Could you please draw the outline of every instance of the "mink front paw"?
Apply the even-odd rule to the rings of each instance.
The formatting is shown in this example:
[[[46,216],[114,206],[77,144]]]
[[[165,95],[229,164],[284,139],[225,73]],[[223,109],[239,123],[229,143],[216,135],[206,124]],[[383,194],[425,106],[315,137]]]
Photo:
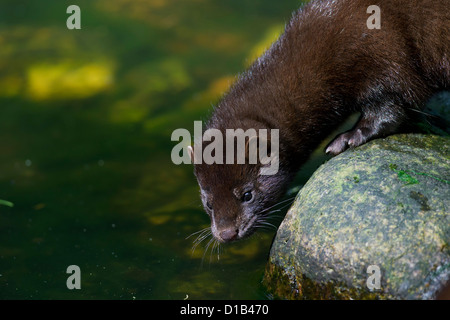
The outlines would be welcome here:
[[[341,153],[350,147],[356,147],[361,145],[365,143],[367,139],[363,134],[362,130],[358,128],[358,129],[353,130],[343,133],[339,135],[330,143],[326,149],[325,153],[332,155],[337,155]]]

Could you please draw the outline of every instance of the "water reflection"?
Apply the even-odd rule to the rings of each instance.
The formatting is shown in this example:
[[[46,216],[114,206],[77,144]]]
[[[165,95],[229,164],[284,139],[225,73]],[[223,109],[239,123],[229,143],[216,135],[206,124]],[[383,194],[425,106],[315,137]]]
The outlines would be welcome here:
[[[13,207],[0,203],[0,298],[41,299],[174,299],[195,298],[240,299],[265,298],[260,282],[274,232],[261,232],[242,242],[221,247],[220,256],[205,250],[206,239],[192,253],[193,238],[185,239],[191,234],[209,225],[209,219],[202,209],[191,166],[175,166],[170,159],[172,131],[177,128],[192,128],[194,120],[205,119],[211,107],[234,80],[234,76],[270,42],[298,4],[298,0],[275,3],[271,1],[154,1],[109,0],[105,1],[79,1],[82,18],[82,30],[70,31],[65,28],[66,3],[51,2],[38,6],[32,2],[2,1],[0,12],[11,12],[2,16],[0,26],[0,199],[13,203]],[[82,275],[82,289],[74,291],[66,289],[66,267],[73,264],[79,265]]]

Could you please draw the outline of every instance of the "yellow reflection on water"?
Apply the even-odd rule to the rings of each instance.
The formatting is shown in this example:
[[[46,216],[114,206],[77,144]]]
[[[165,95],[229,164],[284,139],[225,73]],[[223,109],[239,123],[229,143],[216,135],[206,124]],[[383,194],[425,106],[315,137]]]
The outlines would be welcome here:
[[[91,96],[107,89],[113,84],[114,80],[113,71],[111,65],[103,62],[99,62],[83,64],[79,64],[71,62],[62,62],[53,64],[45,63],[41,63],[30,66],[27,71],[27,94],[31,99],[36,100],[64,99],[79,98],[85,98]]]
[[[187,69],[184,64],[183,60],[175,57],[168,58],[160,59],[141,64],[137,67],[127,72],[125,76],[121,79],[122,83],[131,88],[133,93],[125,99],[118,101],[111,106],[109,110],[109,118],[112,123],[130,123],[142,121],[147,117],[152,108],[156,106],[154,98],[163,95],[172,95],[191,86],[192,80]],[[173,115],[165,113],[161,119],[153,117],[145,121],[144,127],[150,129],[162,123],[157,120],[163,120],[162,124],[167,126],[173,119]]]

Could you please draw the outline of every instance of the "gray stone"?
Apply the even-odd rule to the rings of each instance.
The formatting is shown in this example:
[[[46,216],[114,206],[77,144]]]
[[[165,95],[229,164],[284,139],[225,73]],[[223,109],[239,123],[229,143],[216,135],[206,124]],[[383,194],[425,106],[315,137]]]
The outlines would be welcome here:
[[[273,243],[264,281],[269,291],[279,298],[296,299],[330,298],[343,299],[432,299],[450,277],[450,138],[431,135],[409,134],[398,135],[372,141],[358,148],[349,150],[330,160],[319,168],[301,190],[279,229]],[[369,288],[366,282],[372,283],[373,277],[368,271],[369,266],[379,267],[381,289]]]

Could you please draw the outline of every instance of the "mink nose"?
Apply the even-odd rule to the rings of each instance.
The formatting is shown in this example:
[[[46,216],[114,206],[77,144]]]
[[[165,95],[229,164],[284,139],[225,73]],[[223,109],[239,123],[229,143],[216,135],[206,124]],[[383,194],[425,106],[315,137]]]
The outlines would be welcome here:
[[[231,241],[236,239],[238,234],[238,230],[234,229],[235,228],[231,228],[220,232],[219,237],[224,241]]]

